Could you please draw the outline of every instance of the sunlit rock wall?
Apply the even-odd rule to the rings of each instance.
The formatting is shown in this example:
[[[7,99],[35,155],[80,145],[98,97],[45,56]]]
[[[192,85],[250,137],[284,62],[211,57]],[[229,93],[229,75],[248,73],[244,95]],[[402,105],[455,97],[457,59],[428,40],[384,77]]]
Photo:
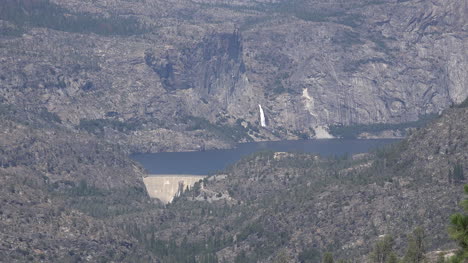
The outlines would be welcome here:
[[[197,182],[205,178],[207,176],[197,175],[160,175],[156,176],[151,176],[143,178],[144,183],[146,187],[148,193],[151,198],[156,198],[165,203],[169,203],[177,196],[186,189],[189,188],[189,189]]]

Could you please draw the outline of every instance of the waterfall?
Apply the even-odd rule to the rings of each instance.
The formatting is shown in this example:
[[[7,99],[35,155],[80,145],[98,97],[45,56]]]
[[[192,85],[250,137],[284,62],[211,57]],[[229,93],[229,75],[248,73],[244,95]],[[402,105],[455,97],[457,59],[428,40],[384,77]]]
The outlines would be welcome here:
[[[264,117],[264,112],[261,105],[259,103],[260,119],[261,127],[266,127],[265,116]]]

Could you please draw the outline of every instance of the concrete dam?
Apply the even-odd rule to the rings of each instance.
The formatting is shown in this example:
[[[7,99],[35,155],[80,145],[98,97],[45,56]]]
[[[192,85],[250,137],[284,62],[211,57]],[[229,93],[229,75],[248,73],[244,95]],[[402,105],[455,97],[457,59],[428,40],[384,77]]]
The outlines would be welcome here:
[[[188,188],[190,189],[195,183],[203,179],[208,176],[200,175],[152,175],[143,178],[146,189],[148,193],[151,198],[156,198],[166,204],[171,202],[175,197],[179,195]]]

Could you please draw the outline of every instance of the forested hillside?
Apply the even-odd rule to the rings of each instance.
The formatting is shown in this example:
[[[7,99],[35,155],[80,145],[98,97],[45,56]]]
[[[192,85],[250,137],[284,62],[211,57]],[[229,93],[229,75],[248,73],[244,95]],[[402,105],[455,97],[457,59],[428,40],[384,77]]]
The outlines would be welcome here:
[[[437,260],[438,251],[448,252],[468,247],[463,239],[468,219],[459,205],[468,172],[468,101],[467,6],[465,0],[348,0],[235,0],[2,0],[0,6],[0,262],[160,262],[164,263],[223,262],[346,262],[393,263],[400,258],[404,263],[421,262],[421,255],[432,261]],[[228,148],[242,142],[329,137],[328,131],[339,137],[379,138],[408,136],[400,143],[365,154],[328,157],[296,153],[262,152],[251,155],[196,184],[167,206],[148,197],[142,179],[147,173],[128,157],[130,153],[204,150]]]
[[[62,125],[58,117],[44,109],[26,111],[16,106],[0,103],[0,198],[1,202],[0,221],[0,259],[5,262],[74,262],[86,260],[92,262],[107,261],[130,262],[136,257],[150,263],[152,256],[139,246],[137,241],[120,228],[113,225],[112,221],[108,219],[143,211],[148,207],[146,194],[141,178],[144,174],[118,147],[74,131]]]
[[[143,172],[118,148],[64,126],[57,119],[55,115],[43,110],[27,112],[2,103],[1,163],[2,233],[1,253],[3,258],[12,261],[60,261],[89,260],[148,262],[159,260],[163,262],[268,262],[281,259],[291,262],[319,262],[326,252],[332,253],[335,258],[360,262],[370,259],[371,251],[382,235],[393,236],[395,255],[403,257],[409,242],[406,236],[418,227],[425,231],[425,252],[455,248],[456,244],[450,240],[447,231],[450,215],[460,210],[457,205],[461,198],[468,157],[467,125],[468,109],[461,107],[450,109],[427,126],[415,132],[407,139],[390,147],[367,154],[329,158],[306,154],[265,152],[247,157],[220,174],[207,178],[165,208],[154,200],[149,200],[141,182]]]
[[[456,244],[450,240],[447,230],[450,215],[460,210],[457,205],[462,196],[468,158],[468,144],[467,107],[450,110],[413,134],[407,139],[390,147],[366,155],[346,156],[331,159],[305,154],[280,153],[268,152],[256,154],[237,163],[224,172],[228,177],[211,177],[204,181],[202,189],[195,187],[169,206],[166,213],[170,217],[158,227],[146,242],[153,242],[155,252],[170,262],[180,262],[182,255],[186,255],[185,260],[192,258],[194,253],[204,257],[216,257],[221,262],[271,262],[283,257],[288,262],[319,262],[325,252],[332,252],[336,258],[358,262],[369,260],[373,246],[385,235],[393,237],[395,255],[404,256],[409,243],[407,235],[420,226],[426,234],[424,239],[426,252],[454,248]],[[160,250],[160,246],[168,242],[173,243],[170,249]],[[178,259],[169,256],[178,254]],[[142,229],[143,233],[152,230]],[[187,254],[181,251],[194,251]]]

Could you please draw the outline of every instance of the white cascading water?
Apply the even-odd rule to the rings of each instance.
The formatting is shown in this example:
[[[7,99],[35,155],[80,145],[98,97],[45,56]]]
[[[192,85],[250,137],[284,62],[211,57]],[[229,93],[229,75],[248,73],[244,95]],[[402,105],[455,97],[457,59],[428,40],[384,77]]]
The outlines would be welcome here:
[[[259,103],[260,119],[261,127],[266,127],[265,116],[264,117],[264,112],[261,105]]]

